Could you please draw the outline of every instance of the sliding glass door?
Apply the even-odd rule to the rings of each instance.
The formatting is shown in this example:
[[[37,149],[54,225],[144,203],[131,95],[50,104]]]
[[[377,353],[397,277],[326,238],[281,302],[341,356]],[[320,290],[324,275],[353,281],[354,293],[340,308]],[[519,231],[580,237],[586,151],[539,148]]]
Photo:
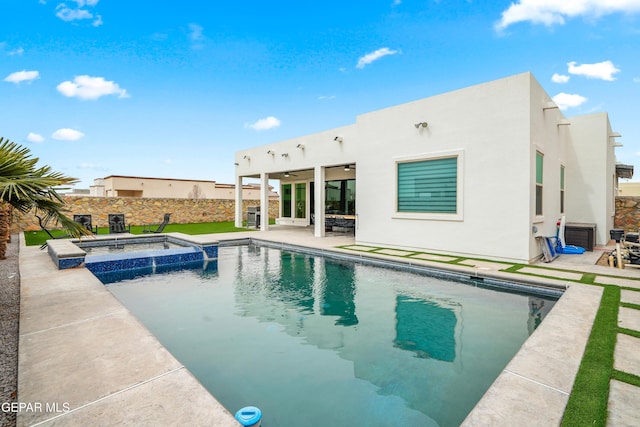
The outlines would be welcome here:
[[[281,217],[286,218],[305,219],[307,216],[307,185],[304,181],[297,183],[287,183],[281,185],[282,199]]]

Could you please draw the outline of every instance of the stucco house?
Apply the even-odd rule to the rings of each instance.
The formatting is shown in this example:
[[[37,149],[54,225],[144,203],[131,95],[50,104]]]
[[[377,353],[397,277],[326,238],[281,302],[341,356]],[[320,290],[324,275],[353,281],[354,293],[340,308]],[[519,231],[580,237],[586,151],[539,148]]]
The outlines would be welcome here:
[[[236,189],[241,188],[244,177],[259,178],[264,189],[270,180],[280,179],[280,216],[276,223],[307,227],[313,225],[314,236],[325,236],[325,216],[336,214],[355,217],[355,243],[530,263],[542,255],[536,236],[555,236],[557,220],[564,214],[569,223],[595,223],[597,244],[607,243],[613,223],[617,182],[615,154],[616,138],[605,112],[567,118],[531,74],[527,72],[357,116],[355,124],[236,152]],[[241,224],[241,191],[236,191],[236,223]],[[261,218],[261,230],[269,231],[267,218]],[[261,205],[266,207],[268,194],[261,191]]]
[[[97,197],[121,197],[199,199],[235,199],[235,185],[220,183],[214,181],[134,176],[111,175],[106,177],[94,179],[94,184],[89,188],[90,196]],[[258,200],[260,196],[260,184],[243,184],[242,189],[243,200]],[[278,195],[274,193],[272,187],[267,187],[269,191],[269,197],[277,199]]]

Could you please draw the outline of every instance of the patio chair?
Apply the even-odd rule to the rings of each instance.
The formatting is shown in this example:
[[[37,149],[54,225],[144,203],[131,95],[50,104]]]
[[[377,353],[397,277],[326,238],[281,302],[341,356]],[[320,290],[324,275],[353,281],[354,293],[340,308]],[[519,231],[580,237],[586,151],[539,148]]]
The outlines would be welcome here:
[[[125,224],[125,214],[108,214],[108,218],[109,232],[110,234],[123,233],[130,233],[130,224],[128,225]]]
[[[160,224],[158,226],[155,230],[153,230],[149,228],[145,228],[142,233],[162,233],[166,225],[169,223],[170,219],[170,213],[165,213],[164,216],[163,222]]]
[[[341,231],[345,233],[352,232],[350,231],[355,231],[355,221],[350,219],[345,218],[341,216],[339,216],[335,218],[335,222],[333,226],[333,231]]]
[[[35,215],[38,221],[40,228],[48,235],[50,239],[62,239],[70,237],[68,236],[70,235],[66,234],[58,236],[53,236],[51,232],[46,228],[43,222],[43,220],[39,215]],[[46,249],[48,245],[46,241],[45,243],[40,246],[40,250]]]
[[[92,219],[91,215],[85,214],[74,214],[73,219],[76,222],[82,225],[88,230],[92,232],[94,234],[98,234],[98,228],[97,226],[93,227],[92,224]]]

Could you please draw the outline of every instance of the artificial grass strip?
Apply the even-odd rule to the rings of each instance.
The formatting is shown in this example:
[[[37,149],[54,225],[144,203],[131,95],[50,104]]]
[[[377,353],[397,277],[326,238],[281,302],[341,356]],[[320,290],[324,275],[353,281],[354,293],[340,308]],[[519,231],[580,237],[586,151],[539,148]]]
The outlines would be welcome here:
[[[620,290],[617,286],[605,285],[602,298],[585,351],[579,370],[576,377],[562,421],[562,426],[606,426],[609,389],[609,382],[613,372],[613,359],[616,341],[617,323],[620,300]]]
[[[520,269],[521,269],[526,266],[522,264],[516,264],[500,271],[506,272],[513,273],[518,273]]]
[[[623,371],[613,370],[612,374],[612,378],[617,380],[623,382],[639,387],[640,387],[640,377],[639,377],[635,375],[624,372]]]
[[[595,283],[596,275],[592,273],[585,273],[580,281],[581,283],[588,284],[593,284]]]
[[[631,330],[631,329],[622,328],[618,328],[618,332],[627,335],[632,336],[638,338],[640,338],[640,331]]]
[[[629,308],[633,309],[640,310],[640,305],[638,304],[623,302],[619,305],[622,307]]]

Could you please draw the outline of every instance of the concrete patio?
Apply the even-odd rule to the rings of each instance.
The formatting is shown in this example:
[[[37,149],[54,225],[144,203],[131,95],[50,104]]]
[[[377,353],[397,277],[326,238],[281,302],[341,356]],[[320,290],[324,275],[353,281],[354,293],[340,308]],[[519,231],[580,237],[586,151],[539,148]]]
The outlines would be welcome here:
[[[18,402],[31,405],[18,412],[18,426],[150,425],[237,426],[232,414],[221,405],[89,271],[83,268],[57,270],[50,257],[36,246],[27,247],[21,234],[20,250],[21,302],[19,351]],[[594,265],[598,252],[581,255],[563,255],[551,264],[540,264],[530,267],[535,275],[501,272],[508,264],[485,261],[470,261],[460,265],[443,264],[423,256],[404,257],[401,250],[369,251],[354,244],[354,236],[341,234],[316,239],[308,230],[274,227],[270,232],[246,232],[215,235],[218,240],[254,239],[346,254],[453,270],[479,277],[489,277],[563,289],[565,293],[541,325],[526,342],[464,422],[467,426],[502,425],[558,425],[561,420],[601,298],[602,287],[580,284],[570,281],[586,272],[596,274],[596,282],[628,287],[623,292],[623,301],[640,305],[640,271],[629,269],[619,270]],[[609,398],[609,425],[640,425],[640,388],[612,380]],[[616,369],[640,376],[640,339],[625,335],[619,336],[615,356]],[[629,329],[640,331],[640,310],[621,308],[619,322]]]

